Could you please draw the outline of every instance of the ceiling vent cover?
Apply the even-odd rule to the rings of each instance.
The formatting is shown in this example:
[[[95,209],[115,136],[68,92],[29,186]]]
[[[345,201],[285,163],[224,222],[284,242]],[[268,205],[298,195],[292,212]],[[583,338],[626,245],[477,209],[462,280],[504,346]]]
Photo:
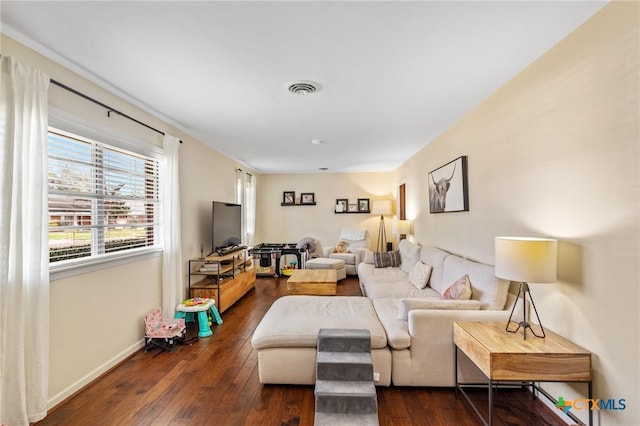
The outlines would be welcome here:
[[[320,88],[320,84],[310,81],[295,81],[287,84],[287,90],[293,94],[302,95],[306,95],[311,94],[317,92]]]

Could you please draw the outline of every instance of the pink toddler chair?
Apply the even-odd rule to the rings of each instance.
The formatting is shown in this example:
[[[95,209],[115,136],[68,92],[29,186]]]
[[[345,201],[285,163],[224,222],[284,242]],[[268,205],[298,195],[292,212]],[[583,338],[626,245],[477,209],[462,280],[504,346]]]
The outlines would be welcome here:
[[[185,319],[174,319],[164,318],[160,306],[152,312],[146,314],[144,318],[145,322],[145,352],[155,347],[161,348],[161,353],[164,351],[172,351],[175,344],[185,340],[186,332]]]

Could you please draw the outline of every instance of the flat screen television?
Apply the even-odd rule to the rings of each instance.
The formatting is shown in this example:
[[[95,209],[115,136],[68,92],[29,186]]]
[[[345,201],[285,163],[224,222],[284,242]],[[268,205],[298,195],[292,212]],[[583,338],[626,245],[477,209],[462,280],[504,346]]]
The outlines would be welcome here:
[[[238,204],[227,203],[223,202],[213,201],[212,208],[212,252],[219,252],[231,248],[241,246],[242,237],[242,206]]]

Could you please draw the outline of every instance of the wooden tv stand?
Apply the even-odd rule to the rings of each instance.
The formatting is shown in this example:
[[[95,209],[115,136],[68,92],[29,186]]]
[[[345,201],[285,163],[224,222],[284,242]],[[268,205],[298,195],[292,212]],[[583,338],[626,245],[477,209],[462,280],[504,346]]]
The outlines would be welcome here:
[[[189,297],[213,298],[220,313],[225,311],[255,286],[256,278],[256,271],[250,259],[247,258],[247,250],[244,249],[236,252],[221,256],[215,254],[202,258],[189,260]],[[195,276],[205,276],[202,280],[191,283]]]

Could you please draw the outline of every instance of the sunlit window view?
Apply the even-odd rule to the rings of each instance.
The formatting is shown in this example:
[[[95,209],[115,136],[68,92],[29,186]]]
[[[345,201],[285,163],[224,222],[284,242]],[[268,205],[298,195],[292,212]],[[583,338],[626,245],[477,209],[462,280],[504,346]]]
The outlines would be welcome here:
[[[158,160],[121,150],[55,129],[50,127],[48,141],[48,179],[49,243],[50,263],[85,257],[102,255],[113,252],[152,246],[157,243],[158,203]]]

